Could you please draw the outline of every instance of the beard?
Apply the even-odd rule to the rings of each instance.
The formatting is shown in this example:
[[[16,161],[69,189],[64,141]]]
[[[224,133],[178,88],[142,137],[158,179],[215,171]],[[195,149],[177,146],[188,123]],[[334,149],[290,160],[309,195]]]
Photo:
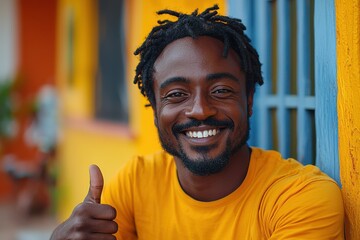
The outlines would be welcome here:
[[[164,150],[175,157],[179,158],[182,162],[185,167],[194,174],[201,176],[205,176],[217,173],[224,169],[229,163],[232,155],[239,151],[247,142],[249,138],[250,128],[249,121],[249,117],[247,117],[247,127],[243,135],[239,137],[239,141],[231,142],[230,138],[226,139],[225,149],[221,153],[214,157],[210,157],[206,154],[216,145],[207,146],[203,147],[192,147],[192,150],[196,151],[200,156],[194,159],[188,156],[182,144],[179,144],[177,148],[171,142],[169,138],[168,140],[158,127],[158,133],[161,144]],[[192,120],[191,122],[181,125],[175,125],[172,130],[177,140],[182,130],[192,126],[198,126],[202,124],[212,126],[228,126],[233,132],[234,128],[234,123],[229,121],[222,122],[212,119],[202,121]],[[241,132],[240,125],[238,131]]]

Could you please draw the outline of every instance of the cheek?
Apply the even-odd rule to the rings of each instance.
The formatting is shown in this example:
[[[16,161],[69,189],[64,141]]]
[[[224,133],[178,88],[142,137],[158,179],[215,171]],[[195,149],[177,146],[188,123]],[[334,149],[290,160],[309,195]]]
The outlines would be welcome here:
[[[248,120],[248,110],[246,106],[238,105],[232,105],[232,106],[226,109],[226,114],[227,118],[233,121],[234,127],[234,134],[237,135],[242,134],[248,127],[247,118]]]
[[[242,122],[247,119],[248,113],[248,109],[246,104],[228,104],[223,110],[229,118],[233,119],[234,122]]]
[[[159,108],[159,110],[157,112],[156,123],[157,121],[157,127],[163,131],[170,132],[173,125],[176,124],[176,123],[178,119],[179,113],[176,109],[172,109],[168,107],[162,107],[164,108]]]

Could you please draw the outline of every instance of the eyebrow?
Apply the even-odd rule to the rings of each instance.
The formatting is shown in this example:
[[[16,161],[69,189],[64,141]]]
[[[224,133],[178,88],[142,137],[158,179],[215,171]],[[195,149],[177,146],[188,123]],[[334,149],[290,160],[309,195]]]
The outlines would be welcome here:
[[[224,72],[220,72],[220,73],[207,74],[206,79],[208,81],[213,81],[224,78],[232,80],[236,82],[240,82],[240,80],[233,75],[229,73]],[[190,82],[189,79],[188,79],[184,77],[172,77],[167,79],[160,85],[160,89],[164,89],[165,88],[169,85],[173,83],[188,83]]]
[[[160,89],[162,89],[173,83],[189,83],[189,80],[183,77],[173,77],[166,79],[162,84],[161,82]]]
[[[233,75],[229,73],[223,72],[219,72],[221,73],[215,73],[207,75],[206,79],[210,81],[212,81],[220,79],[225,78],[238,82],[240,82],[240,79],[239,79]]]

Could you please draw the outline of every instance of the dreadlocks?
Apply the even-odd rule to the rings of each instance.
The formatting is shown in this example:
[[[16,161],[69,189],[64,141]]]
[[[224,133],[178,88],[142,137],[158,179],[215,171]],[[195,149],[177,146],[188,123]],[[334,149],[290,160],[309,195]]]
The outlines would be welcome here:
[[[157,58],[166,46],[175,40],[189,36],[195,38],[202,36],[209,36],[220,40],[224,43],[223,56],[226,57],[231,47],[239,55],[241,68],[245,74],[246,80],[247,94],[250,91],[255,91],[255,84],[263,85],[263,80],[261,74],[261,64],[259,61],[259,57],[255,49],[251,46],[249,38],[245,35],[244,31],[246,28],[239,19],[218,15],[217,9],[220,9],[216,4],[212,7],[207,9],[203,12],[199,14],[197,9],[190,15],[170,10],[162,10],[156,13],[159,15],[166,14],[177,17],[177,21],[163,20],[158,21],[159,25],[154,27],[144,42],[133,54],[140,55],[140,61],[136,68],[136,73],[134,79],[134,84],[137,84],[142,94],[147,97],[151,104],[155,107],[155,98],[153,88],[153,66]]]

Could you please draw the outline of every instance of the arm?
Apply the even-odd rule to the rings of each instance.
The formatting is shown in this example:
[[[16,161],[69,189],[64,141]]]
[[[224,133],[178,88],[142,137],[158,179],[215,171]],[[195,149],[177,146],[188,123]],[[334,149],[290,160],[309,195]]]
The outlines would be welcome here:
[[[79,204],[73,211],[69,218],[55,229],[50,239],[51,240],[80,239],[101,239],[110,240],[117,239],[112,234],[117,233],[117,225],[114,220],[116,216],[116,211],[112,206],[108,205],[100,204],[100,200],[103,186],[103,178],[100,170],[97,166],[93,165],[90,168],[90,184],[89,191],[83,203]]]

